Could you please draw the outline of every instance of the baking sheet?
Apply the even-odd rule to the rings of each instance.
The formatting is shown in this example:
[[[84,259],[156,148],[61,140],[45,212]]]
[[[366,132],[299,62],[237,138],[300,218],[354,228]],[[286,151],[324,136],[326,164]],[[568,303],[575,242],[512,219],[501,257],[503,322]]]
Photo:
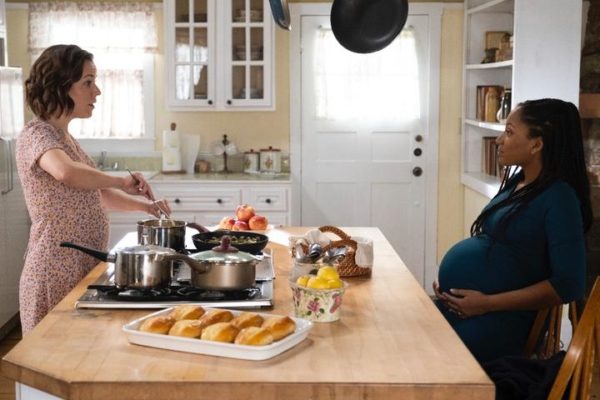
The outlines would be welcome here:
[[[139,327],[143,321],[151,317],[169,314],[175,307],[170,307],[135,320],[122,327],[130,343],[146,346],[178,351],[246,360],[265,360],[273,357],[293,347],[305,339],[313,325],[310,321],[304,319],[292,317],[296,324],[296,331],[290,335],[269,345],[263,346],[251,346],[217,342],[198,339],[157,334],[139,331]],[[266,319],[277,315],[265,313],[256,313]],[[238,310],[229,310],[236,316],[243,312]],[[208,312],[213,308],[204,308]]]

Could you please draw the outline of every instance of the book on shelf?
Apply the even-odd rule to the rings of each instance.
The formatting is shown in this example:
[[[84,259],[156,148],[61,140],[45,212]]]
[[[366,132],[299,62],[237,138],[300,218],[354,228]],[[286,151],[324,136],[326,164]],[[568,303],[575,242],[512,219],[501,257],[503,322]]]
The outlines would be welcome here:
[[[479,85],[476,89],[476,118],[478,121],[491,122],[497,122],[496,114],[500,106],[500,99],[505,87],[498,85]]]
[[[496,136],[487,136],[482,138],[482,169],[481,169],[483,173],[492,176],[500,176],[500,168],[498,162],[497,155],[497,151]]]

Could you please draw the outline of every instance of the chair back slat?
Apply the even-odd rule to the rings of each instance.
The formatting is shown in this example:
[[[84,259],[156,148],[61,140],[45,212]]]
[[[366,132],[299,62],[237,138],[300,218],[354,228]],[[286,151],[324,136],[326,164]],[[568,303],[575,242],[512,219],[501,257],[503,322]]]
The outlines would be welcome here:
[[[593,375],[593,365],[600,352],[600,277],[597,277],[574,333],[570,344],[550,392],[548,400],[560,400],[570,382],[571,385],[569,399],[588,399]]]

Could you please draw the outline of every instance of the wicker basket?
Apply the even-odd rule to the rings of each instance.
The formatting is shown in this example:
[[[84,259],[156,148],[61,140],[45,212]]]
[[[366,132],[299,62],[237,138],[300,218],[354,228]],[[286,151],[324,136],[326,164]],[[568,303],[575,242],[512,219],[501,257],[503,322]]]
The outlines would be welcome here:
[[[323,252],[332,248],[341,247],[347,247],[348,249],[347,255],[343,258],[337,266],[337,271],[341,277],[364,276],[370,276],[372,268],[365,268],[356,264],[355,260],[355,256],[357,248],[357,242],[351,239],[347,234],[337,227],[331,226],[323,226],[318,229],[322,232],[330,232],[338,236],[341,240],[332,240],[328,245],[323,248]]]

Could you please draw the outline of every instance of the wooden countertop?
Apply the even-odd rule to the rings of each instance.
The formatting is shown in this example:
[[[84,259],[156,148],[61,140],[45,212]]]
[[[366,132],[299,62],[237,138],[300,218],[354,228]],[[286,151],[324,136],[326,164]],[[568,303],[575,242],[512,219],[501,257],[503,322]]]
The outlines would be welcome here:
[[[150,348],[129,344],[121,329],[124,324],[150,312],[146,310],[75,310],[74,303],[104,269],[106,264],[101,263],[29,334],[2,359],[2,373],[11,379],[59,397],[85,400],[118,398],[137,399],[324,399],[494,399],[494,386],[377,228],[347,228],[351,235],[371,237],[374,241],[375,262],[372,278],[345,278],[351,285],[344,296],[341,320],[333,323],[316,323],[306,340],[287,352],[265,361],[246,361]],[[309,228],[286,228],[269,231],[276,270],[274,314],[292,315],[293,308],[287,280],[291,265],[286,245],[289,234],[302,234]]]

